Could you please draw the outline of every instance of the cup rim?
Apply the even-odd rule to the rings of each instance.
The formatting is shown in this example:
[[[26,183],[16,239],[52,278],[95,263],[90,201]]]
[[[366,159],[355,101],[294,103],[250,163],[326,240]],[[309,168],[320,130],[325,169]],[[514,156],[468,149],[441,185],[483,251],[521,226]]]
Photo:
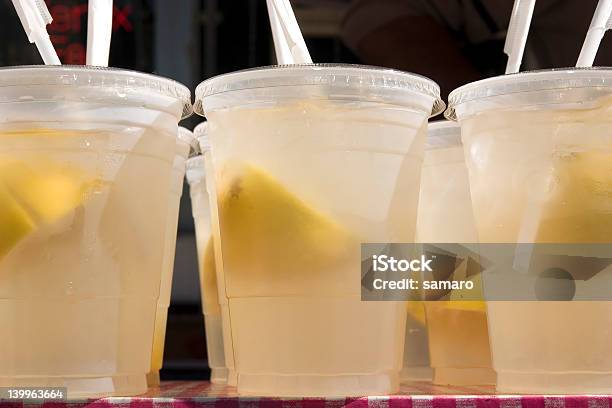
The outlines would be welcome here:
[[[193,106],[191,102],[191,92],[188,87],[172,79],[156,75],[128,69],[109,67],[69,65],[24,65],[22,66],[12,66],[0,67],[0,88],[16,86],[30,86],[89,87],[89,88],[104,87],[113,88],[119,91],[128,91],[137,92],[148,91],[164,96],[177,99],[183,104],[182,120],[193,113]]]
[[[440,88],[433,80],[421,75],[388,68],[374,66],[351,64],[320,63],[312,64],[273,65],[241,70],[213,77],[203,81],[197,87],[195,93],[195,112],[204,116],[204,99],[233,91],[243,91],[267,88],[275,88],[295,86],[326,86],[336,89],[353,87],[357,89],[361,89],[364,94],[367,89],[385,90],[391,92],[396,91],[412,91],[434,99],[431,116],[441,113],[444,109],[445,105],[440,96]]]
[[[454,90],[448,96],[448,107],[444,113],[445,117],[450,120],[457,120],[456,109],[461,104],[503,95],[518,94],[527,92],[551,90],[563,90],[579,88],[612,88],[612,67],[571,67],[526,71],[496,76],[469,83]]]

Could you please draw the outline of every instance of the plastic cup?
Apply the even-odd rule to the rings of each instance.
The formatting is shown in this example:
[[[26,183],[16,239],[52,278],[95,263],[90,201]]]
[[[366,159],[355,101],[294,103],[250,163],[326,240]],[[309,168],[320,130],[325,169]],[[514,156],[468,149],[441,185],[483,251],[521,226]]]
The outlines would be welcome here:
[[[610,124],[612,69],[565,69],[529,72],[492,78],[467,85],[451,92],[448,116],[460,120],[478,235],[480,243],[609,243],[612,235],[610,166],[612,162],[612,138]],[[498,390],[502,392],[607,394],[612,392],[612,356],[609,351],[609,336],[606,328],[612,326],[612,302],[593,301],[549,302],[490,301],[487,306],[493,365],[498,377]],[[485,273],[485,297],[487,290]]]
[[[150,371],[147,375],[148,387],[160,386],[159,370],[162,369],[167,322],[168,310],[170,303],[174,265],[180,205],[185,175],[185,164],[191,152],[199,152],[199,146],[191,131],[179,126],[176,148],[171,177],[171,183],[166,232],[166,240],[163,258],[163,267],[160,290],[160,294],[157,304],[151,365]]]
[[[457,122],[442,121],[429,124],[421,182],[421,187],[417,225],[417,237],[420,242],[429,243],[461,243],[472,244],[477,242],[477,236],[472,209],[468,177],[461,140],[461,130]],[[430,357],[430,363],[434,370],[433,383],[443,385],[478,385],[495,383],[495,373],[492,369],[486,314],[484,302],[476,301],[431,301],[425,303]],[[464,263],[449,273],[456,274],[461,273],[460,269],[468,266]],[[471,279],[481,279],[478,275]]]
[[[150,369],[154,327],[162,270],[166,228],[166,219],[178,120],[191,112],[190,91],[174,81],[132,71],[78,67],[39,66],[1,69],[0,148],[0,317],[6,336],[0,336],[0,387],[67,387],[69,398],[140,394],[147,390],[146,374]]]
[[[210,382],[217,384],[227,384],[229,371],[225,359],[223,328],[223,316],[219,299],[213,237],[211,225],[211,208],[208,190],[215,185],[206,178],[207,170],[207,160],[210,165],[210,148],[206,131],[206,122],[197,126],[194,132],[200,144],[202,155],[191,158],[187,163],[187,179],[190,186],[190,192],[196,236],[202,304],[205,324],[206,343],[208,362],[211,372]]]
[[[402,362],[407,306],[402,302],[361,302],[360,297],[360,242],[409,242],[414,240],[420,169],[422,162],[426,120],[442,108],[437,85],[424,77],[385,69],[340,65],[295,65],[242,71],[210,79],[197,87],[196,110],[208,118],[216,187],[218,222],[213,221],[213,232],[221,238],[216,257],[222,261],[219,278],[220,302],[228,305],[238,390],[240,394],[318,396],[384,394],[396,391]]]

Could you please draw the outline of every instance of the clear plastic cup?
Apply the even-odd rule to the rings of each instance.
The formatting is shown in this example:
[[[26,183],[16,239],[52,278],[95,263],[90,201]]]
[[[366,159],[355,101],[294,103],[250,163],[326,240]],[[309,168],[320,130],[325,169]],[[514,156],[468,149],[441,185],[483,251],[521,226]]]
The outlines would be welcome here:
[[[429,243],[461,243],[472,244],[477,242],[477,236],[472,209],[468,177],[461,140],[461,129],[456,122],[448,121],[430,122],[425,149],[425,155],[421,178],[421,186],[417,226],[417,237],[420,242]],[[425,301],[430,358],[430,363],[434,370],[433,383],[444,385],[475,385],[495,383],[495,373],[492,368],[486,315],[484,302],[476,301],[454,301]],[[462,271],[456,270],[449,273],[457,274]],[[465,267],[465,264],[459,264],[457,268]],[[478,275],[471,279],[481,279]]]
[[[211,372],[210,382],[217,384],[227,384],[229,371],[225,359],[222,312],[219,299],[213,237],[211,225],[211,209],[209,191],[214,185],[211,180],[206,179],[207,169],[207,160],[210,165],[210,149],[206,133],[206,122],[197,126],[194,132],[200,144],[202,155],[191,158],[187,163],[187,179],[190,186],[190,192],[196,236],[202,304],[205,324],[206,342],[208,361]]]
[[[174,268],[175,253],[179,218],[180,202],[183,190],[183,184],[185,176],[185,163],[191,153],[199,152],[199,146],[191,131],[183,127],[179,127],[175,154],[172,171],[170,192],[166,231],[166,240],[163,258],[163,267],[159,298],[157,304],[152,355],[151,360],[151,369],[147,376],[148,387],[160,386],[159,370],[162,369],[166,331],[167,319],[172,287],[172,280]]]
[[[220,238],[216,259],[222,261],[219,281],[220,301],[228,305],[238,390],[240,394],[317,396],[383,394],[396,391],[402,362],[407,306],[402,302],[361,302],[360,297],[360,242],[410,242],[414,240],[419,183],[427,118],[442,108],[437,85],[424,77],[386,69],[340,65],[293,65],[241,71],[207,80],[197,88],[196,110],[208,118],[217,198],[218,223],[213,221],[213,229]]]
[[[530,72],[491,78],[466,85],[450,93],[448,117],[458,119],[461,125],[479,242],[488,243],[607,243],[612,241],[612,182],[610,176],[612,157],[612,136],[610,129],[612,102],[612,69],[575,69],[568,69]],[[593,301],[589,302],[525,302],[490,301],[487,306],[493,365],[498,377],[498,390],[502,392],[607,394],[612,392],[612,356],[607,328],[612,326],[612,302]]]
[[[7,335],[0,337],[0,387],[67,387],[69,398],[138,394],[147,391],[146,375],[150,368],[155,316],[160,288],[166,228],[165,220],[168,214],[168,200],[178,121],[191,112],[189,90],[173,81],[138,72],[82,67],[37,66],[0,69],[0,223],[0,320]]]

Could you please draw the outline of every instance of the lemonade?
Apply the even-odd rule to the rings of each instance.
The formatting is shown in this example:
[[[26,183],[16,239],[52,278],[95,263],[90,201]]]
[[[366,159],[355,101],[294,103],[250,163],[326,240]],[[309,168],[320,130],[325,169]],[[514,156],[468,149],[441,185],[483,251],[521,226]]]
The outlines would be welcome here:
[[[225,359],[225,349],[223,333],[223,321],[217,281],[217,274],[211,225],[211,211],[207,184],[206,171],[205,156],[197,156],[187,161],[187,177],[189,184],[196,235],[202,303],[205,327],[208,364],[211,370],[211,382],[223,384],[228,382],[229,371]],[[201,139],[200,133],[196,127],[196,134]]]
[[[467,171],[465,164],[460,128],[453,122],[433,122],[429,127],[422,173],[420,198],[417,225],[417,237],[420,242],[429,243],[477,243],[477,238],[472,209]],[[426,302],[427,327],[431,365],[434,369],[434,384],[468,385],[491,384],[495,383],[495,373],[492,371],[486,313],[483,302],[454,300],[460,298],[460,291],[453,291],[446,301]],[[452,271],[446,271],[457,281],[462,282],[462,278],[470,278],[465,270],[466,260]],[[477,274],[470,277],[479,283],[480,278]]]
[[[436,301],[428,303],[426,307],[428,326],[429,342],[432,364],[435,368],[434,383],[438,384],[459,385],[478,385],[495,383],[495,373],[491,367],[491,360],[487,322],[486,310],[477,310],[461,309],[453,302]],[[467,303],[475,303],[474,300]]]
[[[5,99],[0,109],[3,119],[0,128],[0,315],[4,335],[0,337],[0,387],[67,387],[68,398],[139,394],[146,391],[146,376],[150,363],[157,298],[159,294],[165,233],[165,223],[151,222],[167,217],[171,169],[178,119],[189,110],[189,91],[174,82],[145,74],[109,69],[42,66],[0,69],[0,88]]]
[[[612,239],[612,184],[610,176],[610,160],[612,156],[612,137],[609,132],[612,104],[608,82],[612,72],[606,69],[588,69],[533,72],[492,79],[469,85],[451,94],[451,113],[455,112],[462,126],[476,223],[480,241],[486,243],[609,243]],[[498,390],[506,392],[561,393],[610,393],[612,389],[612,359],[609,352],[609,337],[606,328],[612,326],[612,302],[593,301],[553,302],[508,302],[496,301],[487,303],[494,369],[498,375]],[[597,286],[604,274],[584,283]],[[487,98],[482,98],[481,89],[486,89]]]
[[[155,312],[152,301],[147,308],[138,299],[156,299],[160,284],[146,275],[160,270],[161,256],[148,252],[154,248],[163,248],[163,225],[149,222],[149,217],[167,213],[167,202],[158,200],[147,204],[147,215],[139,215],[141,203],[148,201],[165,189],[161,186],[153,188],[133,181],[143,171],[169,183],[169,164],[161,165],[155,159],[135,154],[130,156],[120,150],[103,152],[104,161],[99,160],[101,148],[115,137],[115,133],[55,131],[45,129],[38,132],[0,131],[2,145],[20,144],[35,145],[36,149],[0,150],[2,200],[0,204],[0,217],[15,226],[2,234],[2,256],[0,260],[0,316],[11,336],[0,336],[0,386],[29,386],[40,384],[72,385],[71,379],[76,372],[90,380],[74,379],[75,388],[85,387],[109,393],[104,377],[112,378],[119,390],[148,364],[149,358],[141,352],[147,338],[150,348]],[[115,338],[126,336],[134,340],[117,343]],[[46,333],[44,343],[31,333]],[[132,201],[122,199],[129,188]],[[145,134],[140,143],[145,144],[150,136]],[[92,148],[82,149],[83,143],[88,143]]]
[[[160,385],[159,371],[162,367],[166,332],[167,319],[171,293],[178,223],[179,217],[180,201],[183,190],[183,182],[185,175],[185,163],[191,151],[197,152],[196,140],[187,128],[179,127],[176,150],[176,154],[174,158],[171,179],[171,186],[166,229],[166,242],[164,250],[162,279],[160,289],[160,296],[157,303],[152,356],[151,361],[151,369],[147,376],[148,387]]]
[[[244,71],[212,79],[198,86],[196,106],[208,119],[216,186],[218,221],[212,225],[218,232],[217,262],[221,302],[228,303],[233,351],[240,394],[321,396],[378,394],[397,391],[405,333],[406,305],[400,302],[362,302],[360,292],[360,242],[409,242],[414,240],[419,173],[422,159],[425,121],[436,102],[437,87],[423,78],[388,70],[346,66],[295,66]]]
[[[295,196],[265,171],[249,164],[231,164],[219,172],[218,203],[226,288],[228,292],[234,350],[242,393],[273,392],[269,385],[276,381],[274,372],[289,373],[297,367],[304,371],[300,378],[287,381],[304,381],[301,393],[310,393],[312,389],[322,389],[325,396],[354,393],[357,386],[372,389],[387,389],[396,381],[402,340],[399,334],[404,332],[405,307],[399,302],[362,302],[352,292],[359,280],[351,276],[358,272],[354,261],[359,259],[359,239],[345,228]],[[360,342],[352,342],[341,333],[351,333],[355,328],[364,326],[369,330],[360,333]],[[343,341],[343,354],[330,350],[329,337],[324,333],[333,333],[336,342]],[[377,365],[389,370],[389,376],[360,374]],[[275,391],[290,396],[297,384],[288,383],[277,387]],[[256,333],[267,333],[265,342],[247,341]],[[382,344],[381,349],[373,352],[377,344]],[[284,330],[276,330],[281,323]]]

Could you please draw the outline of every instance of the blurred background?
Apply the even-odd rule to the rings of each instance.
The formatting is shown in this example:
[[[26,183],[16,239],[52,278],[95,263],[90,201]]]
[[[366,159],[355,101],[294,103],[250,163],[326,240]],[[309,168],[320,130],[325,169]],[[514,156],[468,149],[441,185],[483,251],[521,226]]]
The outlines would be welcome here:
[[[444,98],[454,88],[470,81],[503,73],[506,60],[503,47],[513,1],[509,0],[291,0],[314,62],[359,63],[397,68],[428,76],[440,83]],[[205,78],[241,69],[274,64],[275,58],[265,0],[115,0],[110,65],[154,73],[175,79],[193,89]],[[207,379],[209,374],[206,359],[203,318],[201,312],[195,239],[188,190],[182,198],[171,307],[169,317],[162,379]],[[597,0],[538,0],[525,53],[523,70],[574,66]],[[87,26],[87,0],[45,0],[55,21],[47,28],[63,64],[84,64]],[[34,45],[29,45],[10,0],[0,0],[0,67],[42,63]],[[612,35],[603,40],[595,65],[612,65]],[[203,119],[194,115],[181,124],[191,129]]]

